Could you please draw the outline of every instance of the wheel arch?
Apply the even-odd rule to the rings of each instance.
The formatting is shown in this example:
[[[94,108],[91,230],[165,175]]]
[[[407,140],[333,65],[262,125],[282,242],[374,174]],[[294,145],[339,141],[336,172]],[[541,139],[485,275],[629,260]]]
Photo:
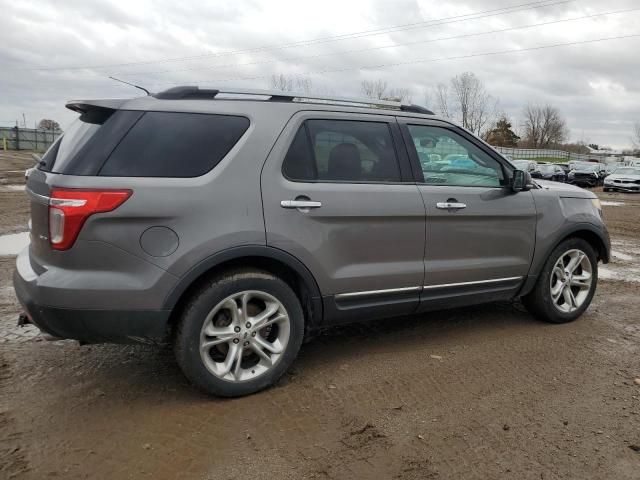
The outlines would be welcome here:
[[[172,312],[169,322],[170,329],[174,326],[179,318],[184,304],[194,290],[204,281],[211,276],[227,270],[248,267],[266,271],[280,278],[288,284],[298,297],[305,314],[305,330],[309,331],[320,325],[323,317],[322,303],[320,290],[314,276],[300,260],[285,251],[272,247],[255,245],[230,248],[205,258],[180,278],[170,293],[166,297],[163,308]]]
[[[559,232],[555,241],[549,243],[539,261],[532,268],[523,286],[517,296],[525,295],[532,290],[542,269],[550,254],[563,242],[570,238],[580,238],[586,241],[595,248],[599,260],[606,264],[610,262],[610,241],[605,228],[589,223],[577,223],[566,229]]]

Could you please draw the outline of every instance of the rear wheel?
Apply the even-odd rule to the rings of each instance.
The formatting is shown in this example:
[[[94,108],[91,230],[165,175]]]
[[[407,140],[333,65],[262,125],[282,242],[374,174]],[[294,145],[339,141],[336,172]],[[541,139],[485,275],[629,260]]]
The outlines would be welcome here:
[[[192,297],[183,314],[177,332],[175,343],[176,358],[182,370],[190,381],[208,393],[220,396],[232,397],[254,393],[275,383],[286,371],[296,357],[303,339],[304,323],[302,308],[295,294],[285,282],[265,272],[247,270],[228,273],[207,283]]]
[[[585,240],[578,238],[572,238],[564,241],[554,250],[547,260],[533,290],[527,295],[522,298],[523,305],[536,317],[552,323],[563,323],[575,320],[587,309],[594,295],[597,283],[597,258],[594,248]]]

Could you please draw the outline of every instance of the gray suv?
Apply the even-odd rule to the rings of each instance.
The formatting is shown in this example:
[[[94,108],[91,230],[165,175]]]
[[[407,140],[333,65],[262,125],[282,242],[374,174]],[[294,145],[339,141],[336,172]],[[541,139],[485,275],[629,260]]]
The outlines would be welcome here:
[[[66,105],[81,116],[49,150],[27,180],[27,191],[31,198],[31,244],[18,257],[14,280],[16,293],[25,311],[21,321],[34,323],[51,338],[75,339],[81,342],[173,342],[178,363],[191,382],[210,393],[225,396],[249,395],[274,383],[292,364],[304,339],[319,328],[346,322],[412,314],[520,297],[535,317],[555,323],[573,321],[587,309],[596,289],[598,261],[608,262],[611,246],[595,194],[569,185],[534,183],[527,173],[516,169],[494,149],[465,130],[419,106],[381,101],[326,98],[271,92],[180,87],[136,99],[72,101]]]

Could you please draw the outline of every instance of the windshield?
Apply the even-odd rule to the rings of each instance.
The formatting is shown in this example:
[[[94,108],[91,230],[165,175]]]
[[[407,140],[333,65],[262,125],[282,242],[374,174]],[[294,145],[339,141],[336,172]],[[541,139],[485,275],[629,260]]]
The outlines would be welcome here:
[[[547,173],[553,173],[555,170],[555,166],[553,165],[540,165],[539,167],[542,172]]]
[[[510,162],[517,168],[520,169],[527,169],[529,162],[530,161],[524,160],[514,160]]]
[[[577,167],[576,165],[576,170],[579,170],[589,172],[594,172],[599,171],[599,166],[597,165],[578,165]]]
[[[632,168],[618,168],[620,169],[616,169],[614,173],[617,175],[636,175],[640,176],[640,169]]]

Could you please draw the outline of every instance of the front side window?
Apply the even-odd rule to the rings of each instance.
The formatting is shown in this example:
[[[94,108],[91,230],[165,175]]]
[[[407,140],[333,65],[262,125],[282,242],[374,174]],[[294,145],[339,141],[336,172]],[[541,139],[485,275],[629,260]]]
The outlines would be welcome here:
[[[306,120],[299,129],[290,147],[283,164],[283,174],[290,180],[320,182],[324,181],[353,182],[399,182],[401,178],[396,154],[389,125],[383,122],[372,122],[341,120]]]
[[[408,129],[417,152],[425,183],[436,185],[499,187],[505,185],[505,177],[500,163],[478,147],[454,131],[445,128],[421,125],[408,125]]]

